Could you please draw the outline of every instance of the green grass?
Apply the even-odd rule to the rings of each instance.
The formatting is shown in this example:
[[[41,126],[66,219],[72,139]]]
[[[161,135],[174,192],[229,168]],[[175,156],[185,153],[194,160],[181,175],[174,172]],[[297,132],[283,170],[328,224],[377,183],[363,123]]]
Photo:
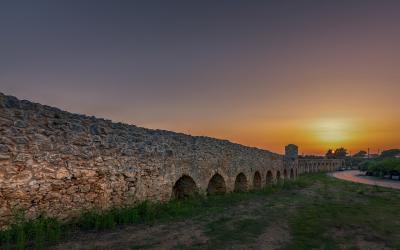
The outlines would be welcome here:
[[[86,211],[77,219],[68,223],[61,223],[54,219],[42,216],[35,220],[27,221],[21,212],[17,213],[13,224],[10,229],[0,233],[0,249],[22,249],[29,248],[40,249],[58,242],[68,241],[71,234],[83,234],[87,232],[117,229],[123,225],[146,224],[154,225],[189,220],[200,227],[207,238],[207,243],[195,242],[190,245],[177,245],[177,248],[187,249],[192,248],[225,248],[234,245],[244,246],[253,244],[270,227],[279,224],[287,224],[289,239],[282,245],[282,249],[337,249],[343,246],[356,249],[355,237],[396,249],[400,249],[400,191],[342,181],[329,177],[324,174],[311,174],[299,177],[296,181],[287,182],[255,191],[206,197],[200,196],[182,201],[174,200],[167,203],[158,203],[144,202],[134,207],[116,208],[105,211]],[[150,236],[147,241],[138,242],[132,249],[155,248],[162,242]]]
[[[223,218],[213,221],[207,225],[207,229],[205,233],[211,238],[210,244],[214,246],[224,246],[226,242],[235,242],[244,243],[249,242],[255,239],[258,235],[262,233],[267,224],[265,220],[259,220],[254,217],[246,218],[234,219],[227,217],[223,217]]]
[[[291,216],[290,221],[293,239],[288,245],[288,249],[338,249],[340,244],[357,248],[353,241],[355,238],[360,237],[368,241],[381,244],[386,247],[400,249],[400,191],[341,181],[324,176],[318,176],[318,180],[323,186],[323,188],[315,189],[316,195],[312,201],[307,201],[303,203],[303,207],[297,211]]]
[[[17,212],[15,216],[14,221],[10,228],[0,233],[0,246],[5,249],[26,249],[27,247],[31,247],[35,249],[43,249],[46,245],[50,245],[56,243],[59,239],[62,231],[65,226],[55,219],[49,218],[42,216],[34,220],[27,221],[21,212]]]
[[[291,183],[285,183],[287,184],[270,187],[257,191],[242,193],[234,193],[223,195],[218,195],[207,197],[199,196],[184,200],[173,200],[167,203],[161,203],[143,202],[134,207],[114,208],[109,210],[103,211],[92,210],[83,212],[79,218],[69,223],[61,223],[55,219],[42,216],[34,220],[26,220],[21,211],[17,212],[13,223],[9,229],[4,231],[0,232],[0,247],[7,249],[25,249],[27,246],[35,249],[42,249],[46,246],[52,245],[60,240],[68,238],[69,234],[78,231],[115,229],[118,226],[130,224],[152,224],[159,222],[189,218],[200,220],[223,212],[227,208],[245,200],[250,200],[255,197],[268,195],[282,189],[295,188],[297,184]],[[244,228],[249,221],[244,220],[236,225],[240,228]],[[301,185],[300,181],[297,185]]]

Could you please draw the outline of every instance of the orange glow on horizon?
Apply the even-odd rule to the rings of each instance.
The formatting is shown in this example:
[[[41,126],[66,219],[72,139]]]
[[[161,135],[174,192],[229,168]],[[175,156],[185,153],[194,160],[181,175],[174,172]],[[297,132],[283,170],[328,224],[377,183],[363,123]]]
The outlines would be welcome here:
[[[261,122],[260,121],[252,123],[238,122],[232,123],[228,126],[221,125],[210,128],[192,126],[190,129],[176,128],[170,125],[170,129],[194,135],[204,135],[223,139],[227,139],[233,142],[265,149],[278,153],[284,153],[284,146],[290,143],[298,144],[299,148],[299,154],[305,154],[324,155],[328,149],[335,149],[341,147],[346,148],[351,154],[371,148],[371,152],[375,152],[393,148],[399,148],[400,136],[396,131],[396,127],[392,124],[400,124],[399,121],[393,120],[378,124],[371,121],[361,119],[333,118],[301,119],[273,120]]]

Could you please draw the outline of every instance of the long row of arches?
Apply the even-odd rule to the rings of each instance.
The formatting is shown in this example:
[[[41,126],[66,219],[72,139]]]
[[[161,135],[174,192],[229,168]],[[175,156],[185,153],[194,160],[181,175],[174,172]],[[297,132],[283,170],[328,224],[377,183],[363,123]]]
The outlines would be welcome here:
[[[265,185],[263,185],[262,180],[262,176],[260,172],[256,171],[253,176],[252,188],[250,185],[250,182],[244,173],[242,172],[237,175],[234,183],[233,192],[244,192],[252,189],[255,190],[260,189],[264,186],[268,186],[288,180],[293,179],[297,176],[297,170],[292,168],[291,170],[284,169],[282,175],[280,171],[281,170],[277,170],[274,175],[273,171],[269,170],[267,171],[265,181]],[[172,198],[177,199],[184,199],[195,195],[199,193],[199,189],[192,177],[188,175],[182,175],[174,184],[172,194]],[[207,195],[214,195],[223,194],[228,192],[227,184],[223,176],[219,173],[215,173],[210,179],[206,191]]]
[[[345,165],[345,161],[344,160],[336,159],[302,159],[298,161],[298,168],[301,174],[302,173],[311,173],[323,171],[334,171],[341,167]]]

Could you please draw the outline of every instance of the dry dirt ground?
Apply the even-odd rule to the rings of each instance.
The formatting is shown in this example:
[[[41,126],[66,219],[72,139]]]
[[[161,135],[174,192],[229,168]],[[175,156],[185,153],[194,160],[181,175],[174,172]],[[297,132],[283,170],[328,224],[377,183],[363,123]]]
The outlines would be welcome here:
[[[138,225],[125,226],[103,231],[77,231],[51,248],[60,250],[69,249],[375,249],[400,249],[400,191],[341,181],[322,174],[300,177],[298,181],[272,189],[255,192],[225,195],[222,201],[226,201],[226,205],[219,203],[208,203],[199,214],[183,218]]]

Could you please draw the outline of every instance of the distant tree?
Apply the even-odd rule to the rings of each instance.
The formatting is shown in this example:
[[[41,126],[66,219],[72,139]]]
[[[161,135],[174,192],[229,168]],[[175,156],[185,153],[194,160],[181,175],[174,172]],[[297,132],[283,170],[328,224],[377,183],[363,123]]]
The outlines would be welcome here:
[[[342,147],[341,148],[337,148],[336,150],[329,149],[325,155],[328,158],[345,158],[348,153],[347,154],[347,149],[346,149]]]
[[[347,156],[345,159],[346,162],[346,166],[357,166],[359,167],[366,159],[367,158],[361,157],[353,157]]]
[[[400,154],[400,149],[390,149],[388,150],[382,151],[381,155],[379,156],[382,158],[394,157],[399,154]]]
[[[360,170],[363,171],[367,171],[370,165],[374,164],[375,162],[375,160],[365,160],[363,161],[358,165]]]
[[[334,158],[335,156],[335,154],[333,150],[331,149],[329,149],[326,154],[325,154],[327,158]]]
[[[337,149],[336,149],[334,153],[334,158],[342,158],[346,157],[347,153],[348,155],[347,149],[346,149],[342,147]]]
[[[357,153],[352,156],[354,157],[362,158],[365,157],[367,154],[367,152],[363,150],[362,150]]]

